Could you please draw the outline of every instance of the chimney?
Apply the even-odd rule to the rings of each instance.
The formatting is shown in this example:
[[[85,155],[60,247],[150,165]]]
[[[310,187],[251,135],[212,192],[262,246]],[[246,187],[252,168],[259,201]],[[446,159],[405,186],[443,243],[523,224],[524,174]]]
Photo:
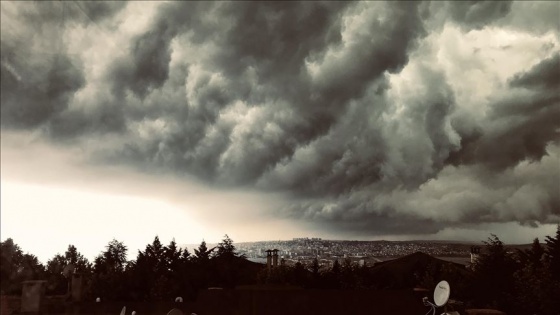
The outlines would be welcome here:
[[[37,280],[33,280],[31,281],[23,281],[22,284],[21,307],[21,311],[27,313],[39,313],[43,311],[45,301],[45,297],[46,287],[47,281]]]
[[[273,266],[271,265],[272,259],[271,250],[266,250],[267,256],[267,268],[269,269]]]
[[[480,247],[476,246],[471,246],[471,266],[477,265],[476,264],[479,258],[480,252]]]
[[[74,273],[73,275],[72,273],[71,284],[71,294],[70,292],[73,301],[78,301],[78,302],[82,300],[84,288],[84,284],[83,275],[80,273]]]
[[[273,251],[272,249],[273,254],[272,259],[273,257],[273,267],[277,267],[278,265],[278,249],[274,249]]]

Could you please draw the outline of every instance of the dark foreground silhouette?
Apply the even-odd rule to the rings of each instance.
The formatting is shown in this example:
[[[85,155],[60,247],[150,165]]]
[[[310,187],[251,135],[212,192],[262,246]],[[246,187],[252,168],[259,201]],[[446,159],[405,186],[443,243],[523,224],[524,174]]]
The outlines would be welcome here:
[[[192,256],[186,249],[180,250],[173,240],[168,246],[162,245],[157,237],[132,261],[126,261],[127,247],[116,240],[111,241],[103,252],[91,264],[71,244],[64,255],[57,255],[44,266],[32,254],[26,254],[9,238],[1,244],[1,269],[2,315],[21,311],[22,281],[43,279],[45,297],[41,312],[48,314],[118,314],[125,304],[129,312],[136,310],[138,314],[164,314],[175,305],[187,313],[208,314],[425,314],[427,309],[422,302],[423,295],[431,297],[436,283],[446,279],[451,285],[451,298],[460,301],[461,308],[489,308],[502,310],[509,314],[559,314],[560,305],[560,227],[554,237],[547,237],[544,246],[536,239],[528,250],[508,250],[495,234],[489,238],[475,263],[470,268],[438,259],[423,253],[417,253],[371,266],[358,266],[347,260],[336,262],[329,268],[320,265],[316,258],[309,266],[297,262],[293,267],[281,264],[273,267],[248,261],[237,253],[232,241],[227,235],[219,245],[209,250],[203,241]],[[184,298],[183,304],[177,306],[173,302],[178,295]],[[84,281],[77,286],[69,280],[77,277]],[[95,303],[96,298],[100,298],[101,303]]]
[[[199,315],[212,314],[241,314],[245,315],[260,314],[280,315],[291,314],[297,315],[326,314],[425,314],[427,310],[411,290],[333,290],[301,289],[270,287],[213,290],[205,290],[201,292],[195,301],[188,301],[178,304],[171,301],[155,301],[151,302],[131,301],[116,301],[96,303],[91,301],[78,303],[66,303],[60,298],[49,298],[42,314],[118,314],[125,305],[129,315],[133,310],[139,315],[149,314],[163,315],[173,308],[177,308],[187,314],[195,313]]]

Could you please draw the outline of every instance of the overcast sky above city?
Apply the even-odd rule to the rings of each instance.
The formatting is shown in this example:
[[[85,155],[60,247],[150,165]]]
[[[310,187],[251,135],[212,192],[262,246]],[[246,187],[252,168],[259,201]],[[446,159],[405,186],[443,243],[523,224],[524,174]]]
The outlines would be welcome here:
[[[157,235],[167,244],[174,237],[179,244],[219,241],[226,232],[235,241],[275,240],[306,236],[333,239],[443,239],[482,242],[493,232],[507,243],[528,243],[534,238],[553,234],[560,219],[560,2],[553,2],[280,2],[1,2],[1,239],[10,238],[44,262],[72,242],[87,258],[93,258],[113,237],[124,242],[134,255]]]

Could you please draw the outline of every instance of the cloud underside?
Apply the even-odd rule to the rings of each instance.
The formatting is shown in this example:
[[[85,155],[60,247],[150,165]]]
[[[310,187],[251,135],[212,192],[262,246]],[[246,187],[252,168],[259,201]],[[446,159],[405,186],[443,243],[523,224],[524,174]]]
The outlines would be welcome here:
[[[560,148],[559,144],[560,112],[558,88],[560,81],[560,47],[559,38],[558,3],[462,2],[437,3],[405,2],[246,3],[178,2],[149,4],[154,7],[144,13],[141,3],[77,2],[67,3],[2,3],[1,129],[35,131],[45,140],[83,147],[93,162],[132,164],[144,169],[192,175],[216,186],[286,193],[288,204],[278,209],[276,215],[312,222],[330,229],[368,234],[401,233],[434,233],[446,227],[467,227],[482,223],[516,222],[530,226],[560,221]],[[526,16],[540,16],[538,23],[530,23]]]

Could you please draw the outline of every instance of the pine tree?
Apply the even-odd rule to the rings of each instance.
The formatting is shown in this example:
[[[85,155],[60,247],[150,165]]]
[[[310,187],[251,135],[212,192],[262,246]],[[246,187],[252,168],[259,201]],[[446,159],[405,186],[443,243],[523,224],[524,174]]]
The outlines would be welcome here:
[[[545,294],[546,298],[545,305],[548,312],[545,314],[558,314],[558,310],[560,309],[560,299],[557,298],[560,296],[560,224],[557,226],[556,237],[546,236],[546,253],[548,269],[547,269],[550,276],[549,287]]]
[[[149,263],[150,263],[154,273],[158,276],[160,276],[164,273],[167,268],[166,261],[166,249],[160,241],[158,236],[156,235],[153,242],[147,246],[145,250],[145,254],[148,259]]]
[[[560,282],[560,224],[557,226],[556,237],[547,236],[545,241],[546,243],[546,252],[549,263],[550,272],[553,280]]]
[[[236,256],[237,256],[236,249],[234,245],[233,244],[233,240],[229,238],[229,237],[226,233],[223,240],[219,243],[217,247],[217,251],[215,255],[217,257],[230,258]]]
[[[172,272],[178,270],[181,260],[182,252],[177,246],[177,245],[174,238],[172,240],[168,246],[164,249],[165,254],[165,258],[168,270]]]
[[[542,265],[542,259],[545,252],[545,251],[541,244],[540,243],[538,238],[535,238],[532,244],[532,245],[531,249],[527,251],[529,262],[533,269],[538,269],[543,266]]]
[[[189,249],[185,247],[182,251],[181,254],[181,260],[184,264],[185,263],[189,261],[191,257],[191,253],[187,250]]]
[[[208,250],[207,246],[205,241],[203,240],[197,249],[194,250],[195,256],[195,260],[200,263],[204,263],[209,261],[210,255],[211,250]]]
[[[474,293],[478,302],[484,306],[497,307],[502,311],[511,312],[513,308],[512,302],[515,284],[514,273],[517,269],[516,263],[511,255],[508,254],[502,241],[496,235],[492,234],[485,243],[486,252],[481,254],[474,275],[474,282],[476,289]]]

